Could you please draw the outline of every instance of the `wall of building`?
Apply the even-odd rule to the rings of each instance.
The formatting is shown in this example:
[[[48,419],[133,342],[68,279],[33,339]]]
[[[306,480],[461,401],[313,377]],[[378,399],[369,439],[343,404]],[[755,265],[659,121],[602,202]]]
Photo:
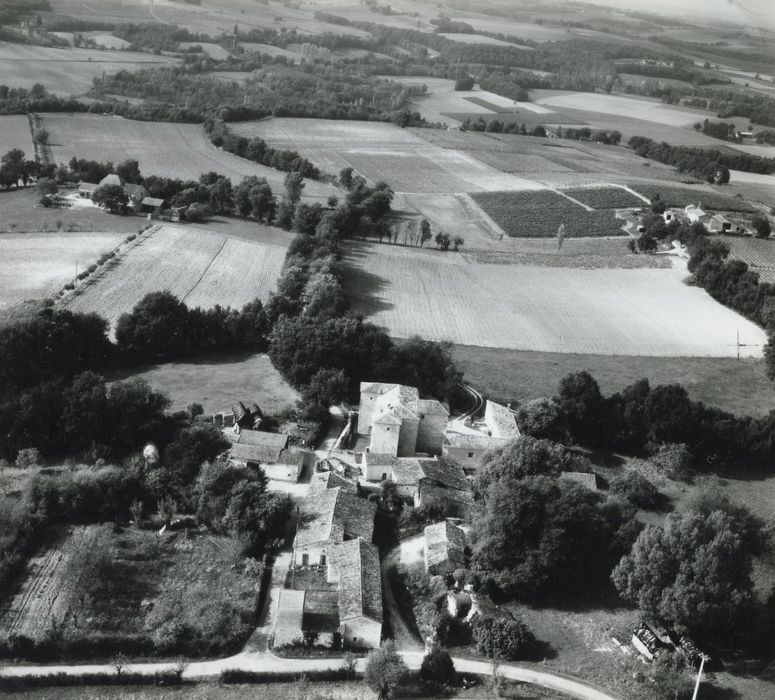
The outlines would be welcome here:
[[[290,644],[297,640],[303,639],[301,624],[297,627],[285,626],[275,628],[274,635],[273,646],[278,647]]]
[[[370,450],[375,453],[384,454],[397,455],[398,451],[400,432],[399,426],[395,425],[385,425],[375,424],[372,428],[370,446]]]
[[[411,419],[403,419],[400,427],[397,456],[407,457],[412,456],[416,453],[416,449],[418,434],[419,421]]]
[[[345,647],[372,648],[379,648],[381,643],[381,635],[382,627],[381,623],[362,616],[360,617],[351,619],[342,622],[342,634]]]
[[[445,444],[442,455],[448,458],[466,468],[474,468],[478,466],[479,460],[485,451],[469,448],[453,448]]]
[[[296,547],[294,553],[294,562],[296,566],[300,566],[305,565],[304,561],[304,555],[308,555],[308,559],[306,565],[318,565],[322,564],[321,557],[326,557],[326,547],[323,543],[319,545],[312,545],[305,547]],[[325,561],[327,562],[327,557]]]
[[[360,398],[357,425],[358,434],[368,435],[372,423],[374,407],[378,397],[376,394],[371,394],[363,393]]]
[[[303,467],[300,465],[276,464],[261,464],[261,468],[264,472],[268,479],[286,481],[294,483],[298,482]]]
[[[364,457],[364,461],[361,466],[364,479],[368,481],[381,481],[385,478],[389,478],[391,469],[390,465],[381,464],[375,465],[373,464],[367,465]]]
[[[432,415],[426,414],[419,422],[416,445],[417,452],[432,454],[437,455],[442,453],[443,442],[447,424],[447,418],[443,415]]]

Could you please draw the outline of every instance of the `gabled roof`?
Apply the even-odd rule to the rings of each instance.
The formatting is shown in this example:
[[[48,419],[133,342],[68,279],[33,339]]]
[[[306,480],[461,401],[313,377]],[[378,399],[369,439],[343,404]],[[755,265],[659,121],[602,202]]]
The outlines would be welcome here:
[[[110,173],[101,180],[99,184],[101,186],[112,185],[116,185],[120,186],[123,184],[121,178],[116,174]]]
[[[233,444],[229,451],[234,459],[246,459],[252,461],[258,461],[266,463],[278,463],[284,450],[286,449],[289,439],[287,435],[262,431],[246,430],[241,430],[239,434],[224,430],[224,434]]]
[[[447,487],[438,484],[430,480],[422,479],[418,486],[418,490],[421,502],[427,502],[428,499],[453,502],[464,505],[469,505],[473,503],[473,496],[471,492]]]
[[[483,450],[492,449],[507,444],[510,440],[503,438],[497,438],[483,434],[466,434],[448,431],[445,436],[445,442],[449,447],[460,449]]]
[[[420,414],[431,415],[438,415],[449,416],[449,412],[443,404],[434,399],[419,399],[417,402],[417,410]]]
[[[380,564],[377,547],[360,539],[356,539],[336,545],[331,554],[331,565],[335,566],[339,573],[339,617],[341,621],[362,617],[367,617],[378,622],[382,622],[382,593]]]
[[[145,195],[146,190],[142,185],[131,183],[125,183],[124,186],[124,190],[127,195],[131,197],[136,197],[141,195]]]
[[[357,488],[356,484],[346,479],[337,473],[332,471],[318,472],[313,475],[310,482],[310,490],[322,490],[340,487],[351,493],[357,493]]]
[[[509,408],[500,404],[488,400],[486,401],[485,418],[494,435],[501,438],[514,438],[520,435],[515,416]]]
[[[399,386],[399,385],[392,383],[368,382],[360,382],[360,393],[379,395],[383,394]]]
[[[362,455],[366,465],[379,466],[390,466],[396,463],[398,458],[388,453],[379,453],[368,450]]]
[[[398,485],[410,485],[417,484],[425,474],[421,463],[428,460],[421,460],[414,458],[397,458],[392,466],[391,473],[391,480]]]
[[[141,205],[148,206],[156,208],[162,207],[165,201],[164,199],[148,197],[147,196],[142,199]]]
[[[297,531],[296,546],[304,546],[331,541],[335,543],[348,539],[361,538],[368,542],[372,540],[376,508],[374,504],[351,493],[340,487],[309,490],[302,509],[303,516]]]
[[[423,478],[445,487],[468,492],[471,488],[470,482],[466,477],[463,468],[458,464],[446,459],[439,460],[423,460],[420,465],[423,472]]]
[[[439,564],[450,561],[464,566],[465,562],[464,550],[466,539],[464,531],[459,527],[448,521],[427,525],[424,529],[424,535],[426,552],[425,556],[427,565]]]
[[[402,420],[391,413],[380,413],[373,421],[374,424],[397,426],[399,426],[402,424]]]
[[[86,191],[93,192],[100,188],[98,184],[81,181],[78,187],[79,191]]]

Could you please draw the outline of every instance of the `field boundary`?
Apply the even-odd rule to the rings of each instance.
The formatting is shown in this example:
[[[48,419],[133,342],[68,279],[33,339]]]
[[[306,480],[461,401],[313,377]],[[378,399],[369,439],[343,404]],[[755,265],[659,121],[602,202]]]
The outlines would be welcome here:
[[[552,188],[550,189],[566,199],[578,205],[588,212],[596,211],[592,206],[587,205],[567,194],[563,191],[559,189]]]
[[[218,258],[228,242],[230,238],[224,236],[222,244],[205,267],[199,277],[186,293],[181,297],[180,301],[184,303],[187,298],[196,288],[201,282],[217,258]]]

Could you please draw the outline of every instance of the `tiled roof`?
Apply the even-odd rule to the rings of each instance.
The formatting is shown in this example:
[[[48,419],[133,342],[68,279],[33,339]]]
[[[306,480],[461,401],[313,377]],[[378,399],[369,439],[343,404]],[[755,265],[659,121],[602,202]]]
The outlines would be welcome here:
[[[332,565],[336,567],[339,573],[339,620],[346,620],[364,616],[382,622],[382,593],[380,564],[377,547],[360,539],[355,539],[337,545],[332,551]]]
[[[421,460],[413,458],[397,458],[392,466],[391,473],[391,480],[398,485],[406,485],[417,484],[424,474],[422,463],[429,460]]]
[[[122,179],[116,174],[112,173],[107,175],[101,180],[99,184],[100,186],[113,185],[122,185]]]
[[[386,425],[399,426],[402,424],[402,420],[391,413],[385,412],[386,413],[381,413],[376,416],[373,421],[374,424]]]
[[[598,490],[597,478],[596,474],[584,472],[561,472],[560,478],[568,481],[572,481],[581,485],[591,490]]]
[[[297,532],[296,546],[303,546],[330,541],[338,542],[346,538],[355,538],[360,537],[369,542],[372,538],[376,508],[374,504],[346,491],[341,487],[309,490],[302,509],[303,516]]]
[[[145,206],[156,207],[162,207],[165,201],[164,199],[148,197],[147,196],[142,199],[141,204]]]
[[[244,459],[268,463],[278,463],[282,454],[288,443],[288,436],[283,434],[249,430],[243,430],[238,434],[229,431],[224,431],[225,436],[234,443],[230,451],[234,459]]]
[[[429,415],[440,415],[449,416],[449,412],[445,406],[437,400],[429,399],[419,399],[417,403],[417,409],[419,413]]]
[[[426,561],[429,566],[450,561],[464,566],[465,562],[464,549],[466,540],[464,531],[459,527],[447,521],[425,526],[424,531],[426,554]]]
[[[360,382],[360,393],[366,393],[380,395],[385,393],[399,386],[399,385],[391,383],[369,382]]]
[[[398,458],[386,453],[379,453],[368,451],[366,451],[363,456],[366,465],[377,466],[389,466],[395,464]]]
[[[81,181],[79,184],[79,190],[93,192],[100,187],[98,184]]]
[[[463,491],[470,491],[471,486],[469,481],[466,477],[462,467],[458,464],[447,459],[442,459],[438,460],[422,460],[421,465],[424,474],[424,478],[446,487]]]
[[[497,438],[483,434],[466,434],[448,431],[445,436],[445,441],[448,446],[452,448],[462,449],[481,450],[493,449],[507,444],[510,440],[503,438]]]
[[[489,427],[501,438],[511,438],[519,436],[519,432],[514,414],[506,406],[487,400],[486,405],[485,416],[491,418],[494,425]]]
[[[469,505],[473,503],[473,496],[471,492],[442,486],[429,480],[422,479],[418,487],[421,501],[425,503],[428,499],[435,500],[444,500],[465,505]]]
[[[318,472],[313,475],[310,482],[310,490],[322,490],[340,487],[352,493],[357,493],[357,488],[356,484],[346,479],[337,473],[332,471]]]

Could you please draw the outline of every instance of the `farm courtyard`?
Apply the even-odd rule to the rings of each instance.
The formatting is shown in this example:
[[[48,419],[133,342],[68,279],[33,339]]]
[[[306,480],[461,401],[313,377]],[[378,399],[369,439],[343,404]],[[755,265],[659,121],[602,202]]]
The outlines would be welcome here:
[[[397,338],[418,335],[435,340],[448,340],[456,344],[553,352],[675,357],[679,356],[732,357],[736,355],[736,335],[739,331],[744,356],[759,357],[766,337],[761,329],[713,300],[701,289],[683,284],[687,269],[679,262],[666,269],[584,269],[473,262],[465,253],[443,253],[439,251],[358,243],[347,248],[348,292],[356,310]]]

